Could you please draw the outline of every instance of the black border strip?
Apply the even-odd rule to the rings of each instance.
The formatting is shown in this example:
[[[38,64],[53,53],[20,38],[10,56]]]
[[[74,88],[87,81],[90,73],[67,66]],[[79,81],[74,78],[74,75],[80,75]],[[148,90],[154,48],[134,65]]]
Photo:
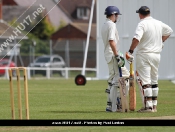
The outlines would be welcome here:
[[[168,120],[166,119],[164,120],[158,120],[156,119],[152,120],[148,119],[132,120],[97,120],[68,120],[61,120],[54,119],[50,120],[0,120],[0,126],[175,126],[175,119],[171,120],[172,119]]]

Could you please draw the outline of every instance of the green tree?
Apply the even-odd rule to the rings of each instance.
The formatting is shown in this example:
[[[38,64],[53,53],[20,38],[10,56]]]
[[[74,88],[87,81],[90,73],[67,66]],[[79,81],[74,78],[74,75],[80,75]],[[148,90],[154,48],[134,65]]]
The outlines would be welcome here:
[[[30,47],[33,46],[33,42],[35,41],[36,43],[35,50],[35,54],[39,54],[40,55],[45,54],[49,54],[49,40],[52,34],[56,31],[55,29],[48,20],[47,18],[43,18],[42,20],[42,16],[38,16],[36,19],[36,21],[33,21],[33,23],[27,26],[24,32],[24,34],[25,34],[30,31],[27,36],[28,38],[27,40],[23,40],[19,43],[21,43],[21,47],[20,50],[21,54],[25,55],[29,55]],[[62,20],[61,19],[60,24],[57,29],[58,30],[65,26],[67,24]],[[18,26],[18,23],[13,23],[17,20],[15,19],[13,19],[13,20],[9,22],[9,24],[14,26],[14,27]],[[39,22],[38,24],[36,23]]]
[[[59,30],[65,26],[66,26],[66,24],[64,20],[60,20],[60,23],[57,30]]]
[[[51,23],[45,18],[41,20],[30,32],[27,36],[29,39],[27,40],[23,40],[21,44],[21,53],[24,54],[29,54],[30,49],[29,49],[31,44],[33,47],[33,43],[35,40],[36,44],[35,49],[35,54],[49,54],[49,41],[50,37],[53,33],[55,31],[53,25],[52,27]],[[36,24],[34,23],[30,26],[34,26]]]
[[[35,55],[38,55],[49,54],[49,40],[46,40],[44,41],[40,39],[36,38],[37,37],[32,34],[30,32],[28,35],[28,39],[26,40],[22,40],[21,43],[21,49],[20,47],[21,54],[25,55],[29,55],[30,50],[30,46],[31,47],[35,48]],[[35,40],[36,44],[35,46],[33,45]]]
[[[45,18],[41,20],[41,17],[38,17],[39,20],[37,21],[42,20],[31,30],[30,34],[31,33],[39,39],[43,40],[47,40],[51,38],[50,37],[54,32],[55,31],[54,28],[49,21]]]

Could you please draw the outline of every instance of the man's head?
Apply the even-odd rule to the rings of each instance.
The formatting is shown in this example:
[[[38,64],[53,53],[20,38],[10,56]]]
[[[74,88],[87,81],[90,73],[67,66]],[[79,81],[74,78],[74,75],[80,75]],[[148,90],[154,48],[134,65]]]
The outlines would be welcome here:
[[[150,16],[150,9],[146,6],[142,6],[138,9],[140,10],[136,10],[136,13],[140,13],[139,14],[140,19],[142,19],[148,16]]]
[[[105,13],[104,13],[106,16],[108,18],[114,22],[114,23],[117,22],[118,15],[122,15],[121,14],[119,10],[116,6],[109,6],[105,9]]]

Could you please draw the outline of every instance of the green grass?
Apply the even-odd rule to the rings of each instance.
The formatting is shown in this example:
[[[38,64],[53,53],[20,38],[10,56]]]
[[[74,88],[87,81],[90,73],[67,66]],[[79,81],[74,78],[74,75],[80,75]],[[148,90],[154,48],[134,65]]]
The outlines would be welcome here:
[[[30,119],[114,119],[137,118],[159,117],[162,116],[175,116],[175,85],[168,81],[159,81],[158,111],[157,113],[139,113],[135,112],[123,113],[105,113],[106,101],[106,95],[104,91],[107,86],[106,80],[92,81],[88,81],[85,86],[76,86],[73,79],[68,79],[48,80],[28,80],[29,88],[29,99]],[[27,131],[35,131],[39,132],[44,131],[70,131],[93,132],[97,132],[118,131],[122,130],[127,132],[132,131],[157,131],[161,132],[166,131],[172,131],[175,127],[146,127],[146,130],[145,127],[84,127],[0,127],[0,131],[3,132],[11,131],[16,132]],[[10,102],[10,95],[9,84],[8,80],[0,80],[0,119],[11,119]],[[141,108],[141,102],[140,95],[137,88],[137,109]],[[16,112],[16,118],[18,118],[17,107],[17,100],[15,100]],[[23,83],[21,83],[22,93],[23,95]],[[23,118],[25,118],[25,113],[23,110]],[[14,87],[16,91],[16,85],[14,82]],[[15,92],[15,96],[17,99],[17,92]],[[24,109],[24,103],[23,106]]]
[[[73,78],[78,75],[81,74],[81,71],[68,71],[68,74],[69,78]],[[96,77],[96,72],[94,71],[86,71],[85,74],[87,77]],[[62,77],[60,74],[56,73],[54,73],[50,76],[52,77],[61,79],[64,78],[66,77]],[[34,74],[36,75],[32,76],[32,78],[39,77],[46,78],[46,75],[38,74]],[[22,71],[21,73],[21,77],[23,75]],[[43,72],[45,72],[44,70]]]

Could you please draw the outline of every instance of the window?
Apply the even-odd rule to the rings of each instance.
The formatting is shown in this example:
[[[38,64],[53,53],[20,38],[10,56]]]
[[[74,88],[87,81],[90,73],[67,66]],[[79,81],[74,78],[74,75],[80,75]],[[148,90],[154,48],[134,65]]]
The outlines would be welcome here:
[[[61,62],[60,58],[53,58],[53,62]]]
[[[9,62],[7,61],[1,61],[0,64],[1,65],[3,66],[8,65]]]
[[[80,7],[78,8],[77,9],[77,17],[78,19],[82,19],[87,20],[89,18],[89,14],[90,12],[88,8],[86,7]]]
[[[46,63],[50,62],[50,57],[42,57],[40,58],[39,58],[35,61],[38,63]]]

